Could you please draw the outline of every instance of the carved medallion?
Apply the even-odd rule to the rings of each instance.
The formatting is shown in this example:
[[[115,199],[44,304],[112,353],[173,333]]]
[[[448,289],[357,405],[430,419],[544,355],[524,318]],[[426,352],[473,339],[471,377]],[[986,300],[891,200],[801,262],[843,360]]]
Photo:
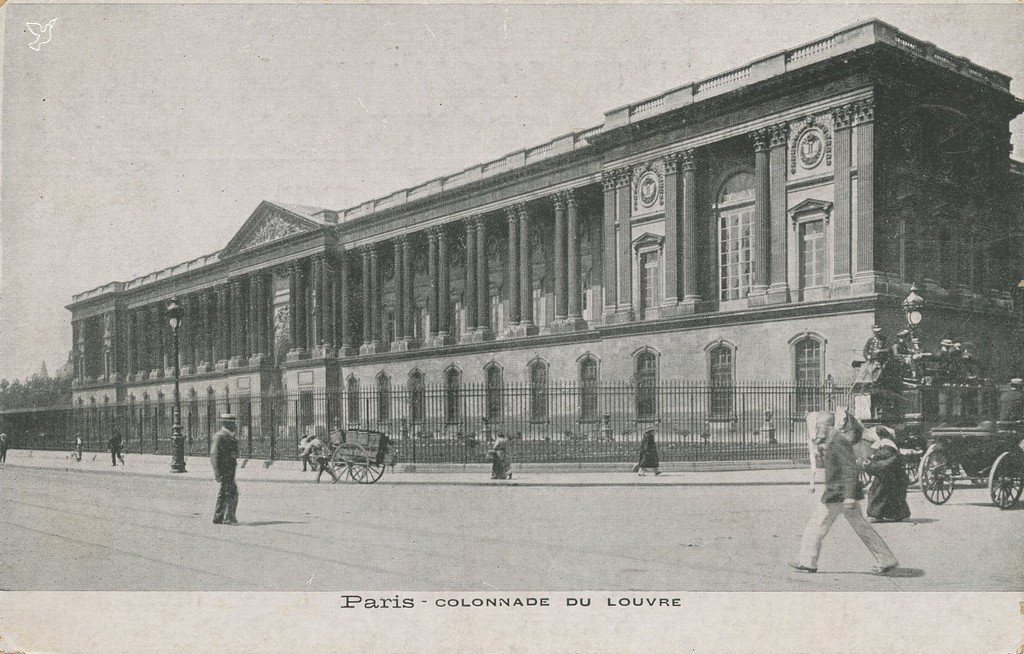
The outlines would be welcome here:
[[[664,207],[664,161],[656,160],[635,168],[633,173],[632,188],[632,212],[633,216],[652,214],[662,211]]]
[[[801,167],[808,170],[817,167],[821,162],[824,157],[825,151],[825,137],[823,132],[820,128],[814,127],[813,128],[805,130],[797,144],[797,158]]]
[[[809,116],[790,125],[789,157],[789,174],[796,175],[813,173],[827,173],[832,166],[833,148],[832,130],[833,126],[833,116],[829,114],[818,116]]]

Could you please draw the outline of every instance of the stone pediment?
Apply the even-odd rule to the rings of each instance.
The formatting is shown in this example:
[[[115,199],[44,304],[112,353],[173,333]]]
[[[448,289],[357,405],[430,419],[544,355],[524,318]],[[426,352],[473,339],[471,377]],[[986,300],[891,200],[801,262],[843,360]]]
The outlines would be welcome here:
[[[299,234],[317,230],[320,226],[307,218],[268,202],[263,202],[243,225],[223,250],[222,258],[250,250]]]

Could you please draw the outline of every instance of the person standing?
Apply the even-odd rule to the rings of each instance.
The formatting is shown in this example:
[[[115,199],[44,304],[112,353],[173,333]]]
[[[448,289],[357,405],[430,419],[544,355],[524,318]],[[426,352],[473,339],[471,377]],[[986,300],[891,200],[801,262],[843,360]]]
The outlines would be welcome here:
[[[307,432],[300,441],[298,447],[303,467],[301,471],[306,472],[307,468],[312,471],[315,470],[315,464],[311,461],[310,456],[311,454],[310,445],[313,440],[313,436],[311,433]]]
[[[508,479],[512,476],[510,470],[511,466],[510,461],[509,448],[509,444],[507,439],[503,433],[499,433],[491,447],[489,453],[492,463],[492,479]]]
[[[841,423],[837,414],[836,422],[844,426],[840,429],[833,429],[826,443],[824,458],[825,465],[826,489],[816,510],[808,521],[803,535],[798,562],[788,564],[797,572],[816,573],[822,542],[836,519],[842,514],[877,561],[877,565],[872,568],[872,573],[881,575],[897,567],[898,561],[884,541],[862,514],[859,502],[863,495],[859,479],[859,471],[852,445],[860,441],[863,428],[852,415],[846,413],[846,418]]]
[[[303,461],[310,461],[311,469],[317,470],[316,482],[318,484],[325,470],[332,477],[333,483],[338,483],[339,479],[331,460],[333,452],[321,438],[318,436],[311,439],[304,439],[305,446],[302,452]]]
[[[82,437],[80,432],[75,434],[75,455],[78,462],[82,462],[83,450],[83,442]]]
[[[906,500],[908,481],[905,465],[905,461],[896,444],[890,438],[881,438],[872,445],[873,451],[863,469],[874,477],[868,492],[867,517],[873,522],[901,521],[910,517],[911,513]]]
[[[5,463],[7,454],[8,444],[8,438],[6,433],[0,433],[0,463]]]
[[[108,442],[111,455],[112,465],[116,466],[119,459],[123,467],[124,464],[124,459],[121,452],[122,444],[122,438],[119,432],[115,430]]]
[[[236,433],[237,417],[233,414],[221,414],[222,427],[213,435],[210,457],[214,471],[215,479],[220,485],[213,521],[216,524],[237,525],[236,512],[239,494],[235,478],[238,450],[238,444]]]
[[[644,434],[641,441],[639,453],[638,472],[639,476],[645,476],[647,470],[653,470],[655,475],[660,475],[659,464],[659,459],[655,437],[655,429],[648,429]]]

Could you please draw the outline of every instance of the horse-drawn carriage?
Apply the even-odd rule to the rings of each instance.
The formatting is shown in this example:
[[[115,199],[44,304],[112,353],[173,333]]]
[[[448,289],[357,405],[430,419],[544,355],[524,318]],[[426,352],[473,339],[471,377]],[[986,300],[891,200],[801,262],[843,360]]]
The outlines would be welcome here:
[[[1019,445],[1024,437],[1024,423],[996,423],[999,412],[999,390],[981,376],[973,359],[947,339],[938,354],[925,353],[917,346],[902,352],[896,346],[888,356],[869,357],[868,381],[855,384],[854,391],[856,412],[866,425],[884,425],[893,429],[895,441],[906,459],[910,482],[919,481],[925,498],[936,505],[948,501],[958,481],[969,481],[977,485],[988,484],[993,503],[1003,509],[1017,504],[1024,486],[1024,452]]]
[[[380,479],[388,462],[390,439],[383,432],[365,429],[350,429],[332,434],[332,441],[340,440],[334,447],[330,462],[341,480],[371,485]]]

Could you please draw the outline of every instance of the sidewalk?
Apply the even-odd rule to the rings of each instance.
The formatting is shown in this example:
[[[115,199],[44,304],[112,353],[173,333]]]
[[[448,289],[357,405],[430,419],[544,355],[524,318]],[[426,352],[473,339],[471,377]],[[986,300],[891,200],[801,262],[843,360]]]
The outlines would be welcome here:
[[[643,477],[631,472],[632,464],[513,464],[513,479],[498,481],[489,479],[490,466],[486,464],[421,464],[416,466],[400,463],[393,469],[387,469],[378,484],[486,486],[670,486],[801,485],[809,483],[807,463],[788,461],[740,461],[736,462],[665,462],[658,477],[650,473]],[[32,468],[84,473],[153,476],[213,482],[213,474],[208,457],[186,456],[187,474],[178,474],[170,472],[170,457],[165,455],[125,454],[125,466],[111,466],[109,452],[86,452],[79,463],[68,452],[8,450],[7,467]],[[236,479],[245,482],[314,483],[315,473],[302,471],[301,461],[273,461],[240,459]],[[330,483],[330,478],[325,475],[320,483]]]

